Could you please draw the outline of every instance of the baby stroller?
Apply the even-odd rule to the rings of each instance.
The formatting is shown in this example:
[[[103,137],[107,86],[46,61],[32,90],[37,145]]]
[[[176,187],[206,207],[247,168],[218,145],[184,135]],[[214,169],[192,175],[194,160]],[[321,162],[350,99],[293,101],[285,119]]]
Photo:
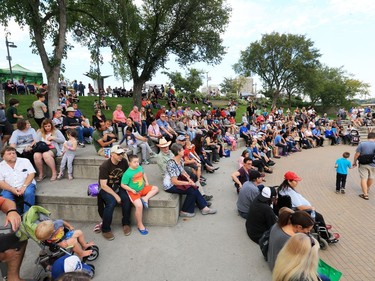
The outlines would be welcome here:
[[[27,212],[23,214],[22,222],[18,231],[17,232],[20,241],[24,241],[31,238],[34,241],[40,246],[41,250],[35,262],[37,268],[34,274],[34,280],[50,280],[50,272],[51,270],[59,259],[65,256],[72,256],[73,254],[71,250],[63,248],[56,244],[38,240],[35,235],[35,229],[39,223],[46,220],[50,220],[50,212],[44,208],[39,206],[31,206]],[[90,256],[84,258],[81,264],[81,269],[93,277],[95,272],[95,268],[93,265],[85,264],[86,261],[93,261],[97,259],[99,255],[99,249],[95,244],[89,249],[93,251]]]
[[[329,230],[333,227],[330,225],[322,225],[319,221],[315,220],[315,211],[310,212],[312,213],[308,212],[315,221],[315,223],[311,231],[311,235],[319,242],[320,247],[323,251],[327,249],[329,244],[337,243],[339,240],[340,236],[338,233],[334,233],[330,231]],[[293,209],[292,207],[292,203],[291,199],[289,195],[282,195],[278,194],[278,198],[276,203],[273,208],[276,215],[278,215],[279,210],[283,207],[287,207],[291,209]]]
[[[358,145],[360,141],[360,136],[358,130],[354,129],[353,128],[350,132],[349,136],[350,138],[350,144],[354,146],[354,145]]]

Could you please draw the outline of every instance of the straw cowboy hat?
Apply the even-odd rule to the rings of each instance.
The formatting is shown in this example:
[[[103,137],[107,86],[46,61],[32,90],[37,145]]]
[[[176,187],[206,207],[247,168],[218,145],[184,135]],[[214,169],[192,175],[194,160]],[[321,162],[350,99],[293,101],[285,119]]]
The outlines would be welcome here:
[[[162,138],[158,141],[160,142],[156,145],[159,147],[168,147],[171,143],[171,141],[168,141],[164,138]]]

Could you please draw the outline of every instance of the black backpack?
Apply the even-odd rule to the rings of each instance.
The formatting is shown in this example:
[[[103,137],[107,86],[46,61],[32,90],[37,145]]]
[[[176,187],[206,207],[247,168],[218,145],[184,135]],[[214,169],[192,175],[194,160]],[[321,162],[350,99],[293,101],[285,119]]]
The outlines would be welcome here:
[[[259,246],[265,260],[266,261],[267,261],[267,257],[269,245],[270,231],[271,233],[272,226],[270,230],[265,231],[261,237],[258,242]]]

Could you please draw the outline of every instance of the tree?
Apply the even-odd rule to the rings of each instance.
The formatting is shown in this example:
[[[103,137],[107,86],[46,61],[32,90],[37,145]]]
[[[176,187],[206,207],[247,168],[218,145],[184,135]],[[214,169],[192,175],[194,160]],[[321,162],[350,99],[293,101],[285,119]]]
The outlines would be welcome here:
[[[305,92],[310,98],[313,104],[320,102],[323,110],[330,107],[335,107],[348,106],[351,100],[357,95],[365,96],[368,95],[369,89],[369,84],[360,81],[355,79],[344,70],[343,67],[337,68],[332,68],[325,66],[321,66],[310,72],[310,76],[306,80],[304,86]]]
[[[291,89],[298,87],[299,80],[297,76],[299,72],[315,67],[318,63],[319,54],[318,50],[313,47],[313,42],[303,35],[285,34],[280,34],[275,32],[263,35],[260,41],[253,42],[246,50],[241,52],[241,56],[238,62],[234,66],[235,71],[243,75],[248,76],[254,73],[260,77],[263,83],[264,92],[270,92],[272,96],[272,106],[276,106],[276,104],[281,92],[286,89],[287,84],[290,93],[292,93]]]
[[[199,61],[214,64],[220,62],[225,52],[220,34],[224,32],[229,20],[230,8],[226,6],[224,0],[157,0],[145,0],[138,6],[131,1],[125,0],[116,1],[98,0],[86,0],[78,10],[82,12],[80,20],[83,29],[96,34],[110,38],[116,47],[116,52],[113,53],[113,64],[119,64],[121,68],[125,63],[129,68],[131,77],[133,81],[134,103],[139,105],[141,101],[141,90],[144,83],[150,80],[157,70],[164,67],[171,54],[175,55],[178,63],[183,66]]]
[[[238,95],[239,95],[241,89],[244,85],[246,81],[246,78],[242,76],[240,76],[236,78],[227,78],[225,77],[223,82],[220,85],[222,92],[230,93],[234,93]]]
[[[185,91],[188,93],[195,93],[198,89],[203,83],[202,81],[204,72],[202,70],[198,70],[193,68],[190,68],[186,74],[186,78],[184,78],[180,72],[164,72],[162,73],[166,74],[173,83],[176,89],[177,90],[181,91]]]
[[[61,62],[69,47],[66,41],[66,34],[68,26],[67,10],[69,5],[71,5],[70,0],[43,1],[43,0],[36,1],[20,0],[2,0],[0,12],[0,21],[5,27],[12,18],[21,27],[30,27],[30,33],[31,43],[34,52],[39,54],[45,72],[47,77],[48,89],[48,106],[51,115],[58,105],[58,85],[60,73],[63,67]],[[52,43],[52,51],[48,52],[44,42],[49,39]]]

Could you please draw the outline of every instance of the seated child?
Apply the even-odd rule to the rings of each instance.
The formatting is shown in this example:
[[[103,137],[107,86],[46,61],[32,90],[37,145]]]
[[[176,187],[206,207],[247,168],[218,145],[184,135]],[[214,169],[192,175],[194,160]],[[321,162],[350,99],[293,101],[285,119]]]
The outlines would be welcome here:
[[[51,220],[47,220],[39,223],[35,230],[35,235],[37,239],[41,241],[45,241],[51,243],[55,243],[59,246],[64,248],[68,248],[72,247],[75,254],[82,259],[84,257],[91,255],[92,250],[86,250],[95,243],[91,242],[86,242],[83,232],[80,230],[76,230],[68,223],[62,220],[57,220],[53,221]],[[65,234],[64,227],[69,230]]]
[[[237,146],[237,142],[234,136],[232,135],[228,132],[226,132],[225,135],[224,139],[230,146],[231,144],[231,149],[232,151],[236,151]]]
[[[137,226],[139,231],[142,235],[148,235],[148,230],[143,224],[142,219],[143,207],[148,209],[148,203],[149,199],[158,193],[158,187],[156,186],[149,185],[148,179],[143,169],[139,164],[139,159],[137,155],[130,155],[129,158],[129,168],[125,172],[122,177],[121,182],[121,187],[125,189],[127,192],[131,201],[135,207],[135,217],[137,222]]]

